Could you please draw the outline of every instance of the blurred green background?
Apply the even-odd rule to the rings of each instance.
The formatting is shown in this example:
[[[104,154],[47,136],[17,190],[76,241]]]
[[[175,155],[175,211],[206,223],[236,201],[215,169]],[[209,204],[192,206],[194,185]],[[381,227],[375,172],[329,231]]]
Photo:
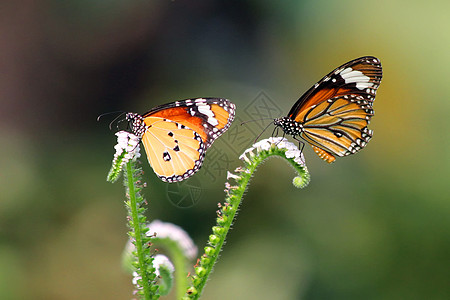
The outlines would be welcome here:
[[[450,1],[312,1],[211,1],[98,0],[26,1],[3,1],[0,5],[0,140],[0,299],[131,299],[131,278],[121,270],[120,259],[126,240],[126,212],[123,204],[124,190],[120,183],[110,184],[105,181],[112,159],[115,136],[108,128],[109,118],[96,122],[98,114],[118,110],[144,112],[157,105],[185,98],[213,96],[227,98],[236,103],[238,120],[247,120],[261,92],[285,115],[298,97],[324,75],[346,61],[365,55],[376,55],[383,64],[383,80],[374,105],[376,113],[370,126],[375,136],[363,152],[328,165],[320,160],[307,145],[305,153],[312,180],[307,189],[299,190],[292,186],[293,170],[280,160],[267,161],[256,173],[218,263],[205,291],[204,299],[450,299],[450,195],[449,191],[450,143],[449,127]],[[217,205],[224,197],[225,168],[233,169],[239,165],[238,155],[260,130],[254,123],[239,135],[244,144],[230,148],[231,133],[241,129],[237,120],[228,133],[213,145],[203,168],[192,180],[202,194],[195,206],[181,208],[171,204],[169,186],[159,180],[145,161],[146,195],[149,202],[149,218],[172,222],[186,229],[200,248],[204,246],[215,220]],[[207,168],[215,163],[217,167],[212,178]],[[227,165],[216,157],[232,159]]]

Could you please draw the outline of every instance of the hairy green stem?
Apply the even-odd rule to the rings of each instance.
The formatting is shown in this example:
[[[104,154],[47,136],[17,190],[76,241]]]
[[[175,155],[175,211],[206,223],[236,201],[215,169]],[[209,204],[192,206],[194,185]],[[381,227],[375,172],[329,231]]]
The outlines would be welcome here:
[[[176,244],[171,246],[168,250],[170,251],[170,257],[175,267],[174,277],[176,285],[176,299],[181,299],[183,296],[188,285],[187,276],[188,272],[187,271],[188,263],[187,265],[187,260],[181,249]]]
[[[135,246],[134,256],[136,258],[134,266],[140,278],[138,281],[138,292],[144,300],[156,299],[160,298],[157,292],[158,287],[155,283],[156,274],[154,274],[153,261],[153,257],[150,252],[151,238],[146,235],[148,228],[146,227],[147,221],[144,213],[146,209],[141,206],[146,202],[139,193],[142,187],[139,183],[141,170],[134,167],[135,161],[128,161],[126,164],[126,171],[125,182],[127,189],[127,193],[128,201],[126,201],[126,206],[128,207],[129,217],[129,222],[128,222],[130,229],[129,235]]]
[[[233,222],[247,186],[253,174],[261,162],[272,156],[279,156],[286,159],[294,168],[298,172],[298,177],[294,178],[294,184],[296,187],[303,188],[309,183],[310,177],[301,152],[297,149],[293,149],[293,144],[289,143],[283,139],[263,140],[264,143],[255,144],[255,148],[251,148],[241,156],[245,163],[245,167],[240,167],[236,169],[237,174],[228,173],[228,179],[234,179],[237,185],[233,186],[227,182],[226,187],[227,196],[224,204],[220,204],[216,224],[212,229],[212,233],[209,237],[208,244],[204,249],[205,251],[195,267],[195,275],[192,276],[192,284],[188,289],[183,299],[199,299],[216,262],[227,235]],[[278,145],[283,142],[283,147],[278,148]],[[256,154],[252,151],[256,150]]]
[[[139,220],[138,207],[136,199],[135,181],[133,171],[131,166],[132,162],[130,160],[126,165],[127,180],[130,205],[129,205],[133,227],[132,232],[135,243],[137,260],[138,268],[138,272],[142,279],[142,284],[144,299],[151,299],[149,283],[150,281],[145,271],[146,270],[143,247],[141,227]]]

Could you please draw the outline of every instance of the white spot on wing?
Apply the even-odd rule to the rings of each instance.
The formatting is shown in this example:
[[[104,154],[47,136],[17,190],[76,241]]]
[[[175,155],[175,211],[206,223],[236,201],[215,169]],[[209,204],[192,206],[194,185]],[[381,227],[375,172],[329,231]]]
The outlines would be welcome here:
[[[344,79],[346,84],[352,83],[356,83],[356,87],[361,90],[374,86],[374,84],[370,82],[370,77],[369,77],[365,75],[360,71],[354,70],[352,68],[348,67],[338,74]]]
[[[201,103],[196,103],[198,110],[201,114],[206,115],[208,118],[208,123],[214,126],[218,125],[219,124],[218,120],[214,117],[214,113],[211,110],[209,105]]]
[[[208,123],[214,126],[218,125],[219,123],[216,118],[212,117],[209,117],[208,119]]]

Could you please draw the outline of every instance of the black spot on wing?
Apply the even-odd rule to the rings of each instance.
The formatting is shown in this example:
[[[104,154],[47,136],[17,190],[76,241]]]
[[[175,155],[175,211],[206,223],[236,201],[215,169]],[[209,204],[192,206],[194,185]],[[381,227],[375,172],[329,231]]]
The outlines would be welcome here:
[[[170,155],[166,150],[163,154],[163,160],[165,161],[169,161],[171,160],[171,156]]]

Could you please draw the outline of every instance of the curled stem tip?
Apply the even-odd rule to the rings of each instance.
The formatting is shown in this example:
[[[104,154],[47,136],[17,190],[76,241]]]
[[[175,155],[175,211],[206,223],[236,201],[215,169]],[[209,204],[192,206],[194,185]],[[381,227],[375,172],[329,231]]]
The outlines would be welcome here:
[[[216,262],[227,235],[230,229],[243,196],[249,182],[258,165],[266,159],[272,156],[279,156],[286,159],[296,171],[298,175],[293,179],[293,185],[299,188],[303,188],[307,186],[310,180],[309,173],[306,166],[304,157],[302,153],[295,144],[289,142],[287,139],[279,137],[273,137],[256,143],[244,152],[240,157],[245,166],[238,167],[234,173],[230,172],[227,173],[227,180],[234,182],[225,182],[226,199],[224,204],[219,204],[219,209],[217,213],[216,225],[212,229],[212,233],[209,237],[207,245],[204,249],[204,253],[195,266],[195,274],[191,276],[192,284],[187,290],[184,299],[198,299]]]

